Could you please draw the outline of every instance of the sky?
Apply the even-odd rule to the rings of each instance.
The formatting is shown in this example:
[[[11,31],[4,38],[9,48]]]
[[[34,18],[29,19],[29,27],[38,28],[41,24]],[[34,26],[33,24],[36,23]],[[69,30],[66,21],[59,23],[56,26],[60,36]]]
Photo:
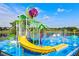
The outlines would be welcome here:
[[[71,3],[73,4],[69,3],[58,3],[60,4],[56,3],[40,3],[42,4],[38,3],[37,4],[35,3],[36,4],[30,3],[27,4],[27,3],[20,4],[22,3],[14,3],[2,4],[1,2],[0,7],[0,27],[10,27],[11,26],[10,23],[13,22],[13,21],[19,19],[16,17],[22,14],[26,14],[25,15],[27,14],[25,12],[27,7],[33,7],[37,9],[38,11],[38,16],[34,18],[36,19],[36,20],[41,22],[45,24],[49,27],[53,28],[64,27],[78,27],[79,29],[79,4],[75,3],[76,4]]]

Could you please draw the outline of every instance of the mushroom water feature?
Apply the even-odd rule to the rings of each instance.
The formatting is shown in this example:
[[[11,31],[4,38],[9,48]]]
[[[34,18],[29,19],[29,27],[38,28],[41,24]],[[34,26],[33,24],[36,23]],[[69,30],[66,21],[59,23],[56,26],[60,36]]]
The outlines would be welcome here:
[[[32,33],[33,31],[32,37],[33,35],[33,44],[34,42],[34,34],[35,30],[35,26],[34,22],[35,24],[34,20],[35,22],[34,16],[35,18],[38,14],[38,10],[35,8],[29,8],[31,7],[27,8],[26,12],[27,18],[28,16],[29,20],[33,20],[31,23],[33,24],[32,29],[33,27]]]

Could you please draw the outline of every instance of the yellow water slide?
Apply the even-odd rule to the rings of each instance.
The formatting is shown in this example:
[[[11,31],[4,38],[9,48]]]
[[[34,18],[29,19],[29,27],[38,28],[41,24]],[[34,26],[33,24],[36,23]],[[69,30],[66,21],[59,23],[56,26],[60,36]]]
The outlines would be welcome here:
[[[56,46],[51,47],[53,46],[43,46],[45,47],[38,46],[33,44],[27,40],[26,36],[18,36],[18,39],[21,45],[22,46],[26,49],[27,49],[33,52],[36,52],[45,54],[51,52],[57,51],[67,47],[69,45],[65,44],[61,44]]]

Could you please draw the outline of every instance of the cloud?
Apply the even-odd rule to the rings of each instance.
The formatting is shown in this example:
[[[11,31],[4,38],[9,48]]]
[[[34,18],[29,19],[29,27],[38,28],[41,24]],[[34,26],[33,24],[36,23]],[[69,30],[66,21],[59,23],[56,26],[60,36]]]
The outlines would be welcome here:
[[[0,14],[9,15],[9,14],[12,15],[16,15],[16,13],[14,13],[11,9],[11,7],[5,4],[0,4]]]
[[[62,8],[57,8],[56,13],[55,11],[54,15],[58,15],[60,13],[65,13],[63,12],[67,13],[72,11],[72,9],[68,9]]]
[[[0,4],[0,25],[1,27],[10,26],[10,24],[9,23],[17,19],[17,16],[21,14],[24,14],[25,9],[23,8],[25,7],[18,7],[14,6],[11,4],[12,5]]]
[[[4,4],[0,4],[0,8],[3,8],[2,10],[5,9],[6,10],[7,9],[7,11],[9,7],[10,9],[10,7]],[[7,7],[5,8],[3,7]]]
[[[43,19],[46,20],[46,19],[50,19],[51,17],[47,15],[44,15]]]
[[[13,8],[17,14],[17,15],[24,14],[24,10],[25,11],[23,7],[21,8],[22,7],[18,8],[13,7]]]
[[[58,7],[57,12],[64,12],[66,10],[63,8],[59,8]]]
[[[61,13],[59,12],[71,12],[73,10],[71,9],[67,9],[63,8],[59,8],[58,7],[57,12]]]
[[[15,8],[14,7],[12,7],[13,8],[13,11],[10,6],[6,5],[6,4],[0,4],[0,27],[7,27],[7,26],[10,26],[10,24],[9,23],[17,19],[18,14],[14,12],[14,9],[15,9],[15,11],[17,11],[17,9],[15,9],[16,7]],[[19,11],[18,13],[22,13],[20,10],[20,9],[18,9]]]
[[[0,13],[3,13],[8,12],[10,7],[4,4],[0,4]]]

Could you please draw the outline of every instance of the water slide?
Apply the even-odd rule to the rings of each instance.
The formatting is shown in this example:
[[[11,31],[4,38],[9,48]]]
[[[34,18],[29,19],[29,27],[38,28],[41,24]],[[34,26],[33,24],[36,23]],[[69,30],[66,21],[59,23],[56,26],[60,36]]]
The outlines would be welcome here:
[[[55,46],[51,47],[53,46],[45,46],[43,47],[35,45],[28,41],[29,40],[25,37],[27,36],[18,36],[19,43],[20,43],[23,48],[24,46],[24,48],[29,50],[33,52],[41,53],[46,54],[50,52],[58,51],[64,48],[68,47],[68,45],[66,44],[62,44]]]

